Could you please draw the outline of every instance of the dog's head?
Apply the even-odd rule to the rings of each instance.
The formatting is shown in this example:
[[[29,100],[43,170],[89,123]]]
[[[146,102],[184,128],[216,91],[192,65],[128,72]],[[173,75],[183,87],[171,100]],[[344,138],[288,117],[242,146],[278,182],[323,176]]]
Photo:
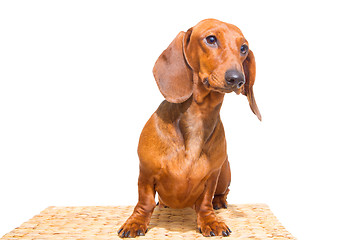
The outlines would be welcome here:
[[[195,26],[191,28],[186,32],[180,32],[164,52],[160,56],[156,62],[153,71],[156,81],[161,92],[167,101],[175,103],[181,103],[188,99],[193,93],[193,89],[195,85],[195,81],[200,81],[206,89],[219,92],[226,93],[234,91],[238,94],[242,93],[247,96],[251,109],[261,121],[261,116],[254,97],[253,88],[255,80],[256,68],[254,55],[250,49],[247,41],[240,30],[236,26],[213,19],[208,19],[202,21]]]

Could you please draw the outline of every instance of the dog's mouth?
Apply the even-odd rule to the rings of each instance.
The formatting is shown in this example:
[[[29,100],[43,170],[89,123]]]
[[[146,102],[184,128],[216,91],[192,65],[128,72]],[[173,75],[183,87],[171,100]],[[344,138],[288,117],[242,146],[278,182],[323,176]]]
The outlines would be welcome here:
[[[207,89],[212,90],[223,93],[229,93],[233,92],[233,91],[237,93],[238,92],[243,88],[244,84],[235,85],[230,87],[228,86],[217,86],[213,84],[210,84],[209,80],[207,77],[203,79],[202,82]]]
[[[211,87],[209,82],[208,78],[204,78],[203,81],[202,81],[206,88],[210,88]]]

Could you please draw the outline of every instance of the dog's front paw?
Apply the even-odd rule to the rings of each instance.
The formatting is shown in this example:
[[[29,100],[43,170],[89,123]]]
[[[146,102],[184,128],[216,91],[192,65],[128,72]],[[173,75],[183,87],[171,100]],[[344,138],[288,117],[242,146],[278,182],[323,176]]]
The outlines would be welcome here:
[[[230,235],[231,231],[229,227],[223,222],[210,217],[210,219],[206,219],[205,217],[199,227],[199,232],[203,234],[203,236],[207,237],[214,236],[222,236],[226,237]]]
[[[145,223],[131,219],[128,219],[122,226],[119,230],[118,232],[118,236],[122,238],[133,238],[137,236],[144,236],[147,231],[147,227]]]

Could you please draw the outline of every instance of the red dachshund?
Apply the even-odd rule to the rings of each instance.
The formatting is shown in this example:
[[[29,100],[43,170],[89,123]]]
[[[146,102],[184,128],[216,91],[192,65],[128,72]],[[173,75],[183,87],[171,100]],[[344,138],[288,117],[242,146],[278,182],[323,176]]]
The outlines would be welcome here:
[[[228,193],[231,176],[227,154],[224,130],[219,113],[225,94],[233,91],[237,93],[246,95],[251,109],[261,121],[261,116],[254,98],[253,89],[256,69],[254,55],[241,31],[236,26],[213,19],[208,19],[202,21],[186,32],[180,32],[169,46],[160,56],[156,62],[153,71],[156,82],[165,99],[147,122],[140,136],[138,151],[140,162],[140,170],[138,184],[139,200],[132,214],[119,230],[118,235],[122,237],[133,237],[145,235],[153,211],[156,205],[154,193],[158,192],[160,206],[168,206],[172,208],[180,208],[191,207],[195,209],[197,216],[197,224],[200,232],[205,236],[229,236],[231,231],[225,223],[217,219],[213,209],[226,208],[227,204],[226,198]]]

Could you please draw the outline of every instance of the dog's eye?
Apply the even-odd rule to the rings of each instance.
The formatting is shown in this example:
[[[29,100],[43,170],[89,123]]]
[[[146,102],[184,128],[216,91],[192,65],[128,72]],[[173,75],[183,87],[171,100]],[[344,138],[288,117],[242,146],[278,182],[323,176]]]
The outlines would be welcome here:
[[[249,48],[248,47],[246,44],[243,44],[240,49],[241,56],[242,55],[246,55],[246,53],[247,53]]]
[[[215,36],[211,35],[207,37],[206,36],[205,40],[208,45],[212,46],[216,46],[217,44],[217,38]]]

